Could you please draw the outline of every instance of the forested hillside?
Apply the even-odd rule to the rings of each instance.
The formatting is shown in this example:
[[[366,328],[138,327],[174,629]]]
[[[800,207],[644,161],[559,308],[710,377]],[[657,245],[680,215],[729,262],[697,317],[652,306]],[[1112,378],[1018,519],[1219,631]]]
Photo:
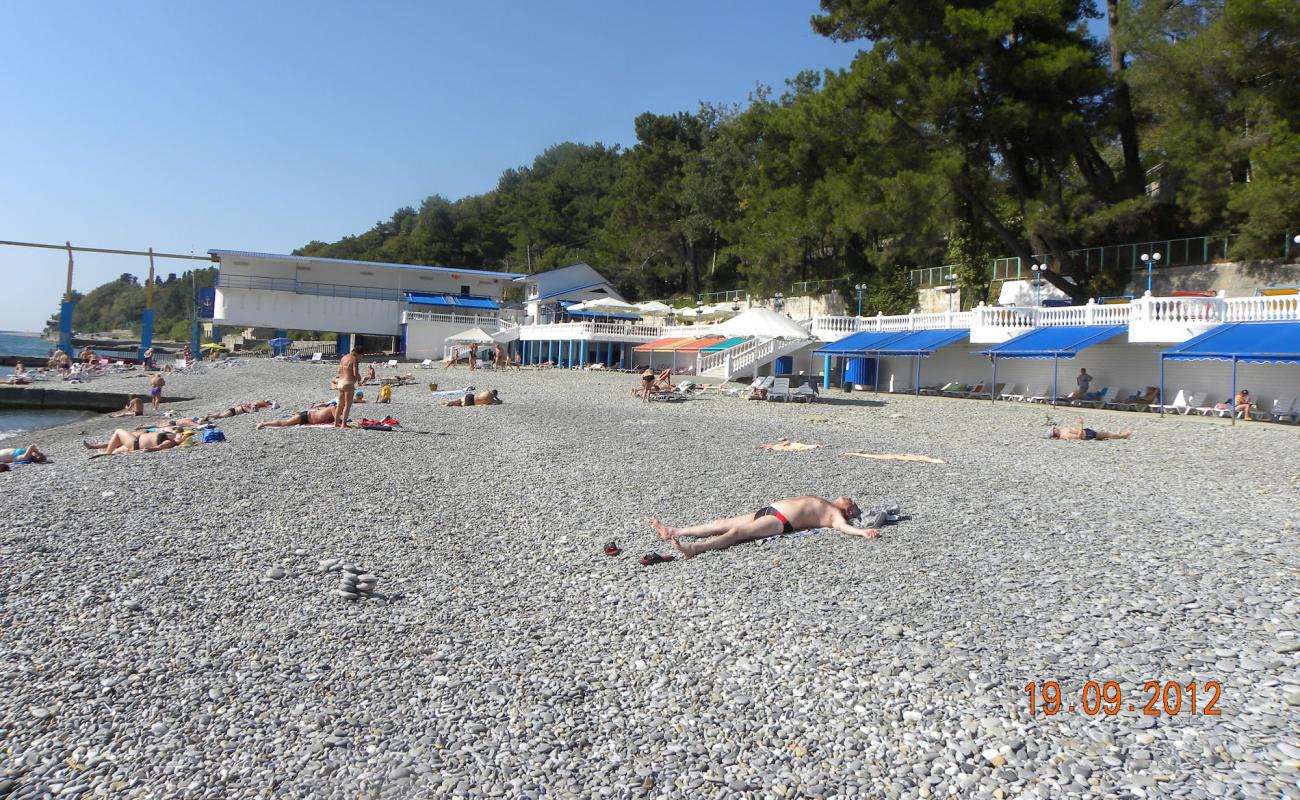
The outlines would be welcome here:
[[[530,272],[586,259],[634,299],[693,296],[698,292],[746,288],[757,292],[788,291],[790,282],[838,277],[873,287],[863,308],[888,312],[906,310],[915,300],[905,275],[910,267],[955,264],[967,301],[982,298],[992,257],[1051,254],[1049,280],[1076,298],[1117,293],[1128,275],[1114,263],[1101,270],[1065,256],[1080,247],[1227,232],[1240,233],[1234,252],[1241,257],[1279,256],[1284,231],[1300,227],[1300,7],[1294,0],[1109,0],[1101,11],[1089,0],[824,0],[811,25],[821,35],[861,44],[862,50],[847,71],[794,75],[780,93],[759,87],[743,106],[709,105],[672,114],[644,113],[635,119],[636,142],[629,147],[557,143],[528,165],[505,170],[493,191],[452,201],[436,194],[362,233],[333,243],[313,241],[296,252],[310,255]],[[125,275],[81,299],[74,322],[79,330],[137,326],[144,288]],[[187,279],[170,275],[158,288],[159,335],[175,334],[188,314]],[[1089,33],[1089,20],[1106,20],[1104,38]],[[210,270],[200,272],[200,285],[211,285]]]
[[[636,143],[628,148],[568,143],[553,146],[528,166],[506,170],[494,191],[452,202],[436,195],[361,234],[333,243],[311,242],[300,252],[316,255],[537,271],[583,258],[605,272],[632,298],[659,297],[721,289],[786,290],[791,281],[845,276],[875,286],[870,308],[893,311],[913,302],[900,272],[909,267],[959,263],[962,284],[981,288],[991,257],[1065,253],[1078,247],[1228,231],[1241,233],[1241,255],[1277,255],[1284,230],[1300,221],[1300,34],[1300,5],[1291,0],[1157,2],[1112,0],[1100,11],[1088,0],[911,1],[824,0],[812,26],[820,35],[862,43],[863,50],[846,72],[795,75],[781,93],[758,90],[743,107],[710,105],[674,114],[643,114],[635,120]],[[1123,272],[1090,272],[1058,256],[1049,279],[1074,296],[1116,293]],[[1146,186],[1154,178],[1174,189],[1172,205],[1148,196]],[[1087,31],[1089,18],[1106,18],[1110,35],[1098,40]]]

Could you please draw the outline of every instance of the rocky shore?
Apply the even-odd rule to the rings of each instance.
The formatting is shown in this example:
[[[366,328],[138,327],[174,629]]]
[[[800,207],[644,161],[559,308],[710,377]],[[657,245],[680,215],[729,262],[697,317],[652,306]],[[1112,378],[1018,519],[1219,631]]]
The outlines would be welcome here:
[[[33,438],[56,462],[0,474],[6,518],[0,526],[0,797],[1043,797],[1296,798],[1300,767],[1300,427],[1085,411],[1092,428],[1136,427],[1132,441],[1047,441],[1047,417],[1073,424],[1078,412],[999,403],[838,392],[811,406],[714,397],[651,405],[628,396],[634,376],[560,371],[413,370],[420,384],[396,388],[392,406],[357,405],[353,417],[397,417],[399,430],[253,429],[271,411],[219,421],[226,443],[89,460],[80,443],[125,421],[97,418],[39,432]],[[753,510],[777,498],[802,493],[897,501],[909,517],[872,542],[822,531],[643,568],[641,554],[670,551],[647,524],[652,512],[677,525]],[[292,410],[329,395],[330,365],[258,361],[168,377],[168,393],[197,398],[176,407],[199,414],[265,396]],[[447,410],[433,403],[426,383],[501,389],[504,406]],[[1086,713],[1089,681],[1119,689],[1118,714]],[[841,453],[924,453],[946,464],[865,461]],[[141,378],[103,377],[86,390],[145,392]],[[824,446],[804,453],[753,449],[783,437]],[[1059,682],[1059,713],[1045,714],[1042,685]],[[624,552],[611,559],[600,548],[612,539]]]

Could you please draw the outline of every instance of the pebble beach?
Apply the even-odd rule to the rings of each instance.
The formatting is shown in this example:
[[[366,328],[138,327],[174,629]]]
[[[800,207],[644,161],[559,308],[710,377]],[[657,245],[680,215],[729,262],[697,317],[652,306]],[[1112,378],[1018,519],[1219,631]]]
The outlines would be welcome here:
[[[596,371],[421,369],[403,363],[419,383],[394,389],[392,405],[356,405],[352,418],[395,416],[396,432],[307,428],[253,430],[276,410],[216,421],[227,442],[91,460],[80,442],[137,422],[94,417],[30,435],[55,463],[0,474],[0,797],[187,797],[1156,798],[1300,798],[1300,426],[1082,410],[1091,428],[1135,427],[1131,441],[1070,442],[1045,439],[1049,419],[1073,425],[1078,409],[828,390],[817,404],[754,402],[712,394],[681,403],[645,403],[628,395],[636,376]],[[675,552],[651,530],[651,513],[676,526],[745,512],[798,493],[899,503],[906,517],[873,542],[824,530],[642,567],[642,554]],[[163,406],[195,415],[266,397],[291,410],[328,398],[335,365],[255,361],[167,377],[167,393],[195,399]],[[442,409],[430,395],[428,384],[500,389],[504,406]],[[1088,682],[1118,686],[1117,713],[1087,713]],[[103,376],[85,389],[145,393],[141,377]],[[945,464],[879,461],[842,456],[847,452],[926,454]],[[823,446],[803,453],[754,449],[783,438]],[[1058,683],[1061,707],[1047,714],[1041,686]]]

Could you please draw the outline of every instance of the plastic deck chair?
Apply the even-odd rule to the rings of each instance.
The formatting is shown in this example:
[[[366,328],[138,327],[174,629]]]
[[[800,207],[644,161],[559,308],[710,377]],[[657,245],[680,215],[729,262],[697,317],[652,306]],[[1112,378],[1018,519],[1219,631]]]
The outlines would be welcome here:
[[[1167,412],[1185,413],[1190,404],[1183,389],[1179,389],[1176,394],[1174,401],[1172,403],[1160,405],[1158,404],[1152,404],[1152,408],[1158,407]]]
[[[1006,400],[1017,400],[1021,398],[1025,389],[1022,384],[1011,384],[1009,388],[999,394],[999,399]]]
[[[310,360],[313,362],[322,362],[322,352],[314,352],[312,355]]]
[[[1091,399],[1077,399],[1072,401],[1074,406],[1101,408],[1116,398],[1119,391],[1118,387],[1103,387],[1099,397]]]
[[[790,387],[790,379],[788,378],[776,378],[768,392],[767,399],[787,401],[792,399]]]
[[[1289,418],[1292,422],[1300,420],[1300,409],[1297,408],[1297,401],[1295,397],[1275,398],[1270,413],[1273,420],[1279,422]]]
[[[804,378],[802,382],[799,386],[792,394],[793,399],[811,403],[817,399],[818,393],[815,382],[810,378]]]
[[[1031,387],[1027,389],[1026,394],[1022,397],[1022,401],[1031,403],[1040,402],[1046,403],[1052,399],[1047,385],[1040,385],[1037,387]]]
[[[1193,393],[1187,398],[1186,407],[1179,412],[1185,415],[1195,412],[1200,413],[1200,409],[1204,407],[1208,393],[1202,391]]]

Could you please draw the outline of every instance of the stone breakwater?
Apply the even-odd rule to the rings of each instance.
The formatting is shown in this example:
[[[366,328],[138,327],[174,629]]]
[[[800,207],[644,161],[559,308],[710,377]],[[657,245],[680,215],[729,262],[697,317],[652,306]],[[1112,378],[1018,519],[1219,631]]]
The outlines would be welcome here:
[[[399,432],[252,429],[270,411],[221,421],[226,443],[87,461],[80,434],[104,435],[120,421],[99,418],[41,432],[37,440],[56,462],[0,475],[6,514],[0,533],[0,796],[283,797],[1294,797],[1300,737],[1299,429],[1087,412],[1092,427],[1136,426],[1131,442],[1046,441],[1046,408],[857,393],[809,407],[721,398],[648,405],[627,396],[633,375],[479,371],[473,385],[502,390],[503,407],[437,408],[424,385],[396,388],[393,406],[358,405],[356,416],[396,416]],[[910,517],[871,542],[827,532],[642,568],[642,553],[666,550],[647,524],[652,511],[677,525],[744,511],[799,492],[897,500]],[[267,396],[292,408],[327,396],[331,366],[265,362],[168,377],[168,391],[198,399],[176,406],[200,413]],[[1143,714],[1145,681],[1220,682],[1219,714]],[[1125,707],[1115,716],[1067,711],[1089,681],[1118,683]],[[1060,682],[1061,713],[1031,713],[1026,683]],[[926,453],[947,464],[880,462],[840,457],[842,451]],[[754,450],[781,437],[825,446],[796,454]],[[414,371],[446,388],[471,381],[462,370]],[[122,377],[94,382],[95,391],[138,391],[144,381]],[[600,552],[610,538],[624,549],[616,559]]]

